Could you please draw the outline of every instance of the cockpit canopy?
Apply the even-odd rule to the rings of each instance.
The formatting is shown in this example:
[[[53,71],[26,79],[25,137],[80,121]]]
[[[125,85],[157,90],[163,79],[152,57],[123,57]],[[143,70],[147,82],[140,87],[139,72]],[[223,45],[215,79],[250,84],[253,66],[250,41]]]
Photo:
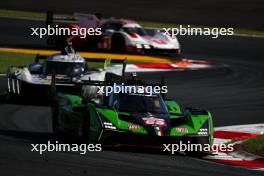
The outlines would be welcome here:
[[[38,60],[31,64],[30,63],[29,69],[32,74],[38,74],[51,75],[54,71],[55,73],[55,74],[71,76],[77,76],[85,73],[88,69],[88,67],[84,59],[80,56],[76,54],[66,54],[68,55],[60,54],[57,54],[49,56],[43,61],[45,62],[41,63]]]
[[[123,93],[115,94],[114,93],[110,95],[109,100],[109,106],[113,107],[119,111],[123,112],[142,113],[148,113],[146,112],[153,113],[168,113],[168,111],[165,103],[161,95],[159,94],[146,95],[142,94],[121,94]]]
[[[87,67],[85,63],[81,63],[75,62],[74,63],[70,62],[62,62],[46,61],[44,65],[43,73],[46,75],[52,74],[54,70],[55,72],[55,73],[60,75],[77,76],[83,74],[87,69]]]

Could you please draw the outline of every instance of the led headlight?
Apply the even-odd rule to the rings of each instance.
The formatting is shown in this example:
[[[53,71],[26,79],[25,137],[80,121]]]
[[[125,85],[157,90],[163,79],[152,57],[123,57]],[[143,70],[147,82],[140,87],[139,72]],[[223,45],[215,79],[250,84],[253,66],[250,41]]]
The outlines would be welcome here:
[[[150,49],[150,45],[144,44],[144,48],[146,49]]]
[[[200,130],[199,128],[198,135],[208,135],[208,129],[202,128]]]
[[[116,129],[116,127],[110,122],[103,122],[105,128],[108,129]]]
[[[137,49],[138,48],[142,48],[142,45],[140,44],[136,44]]]
[[[206,121],[199,130],[198,133],[198,135],[205,135],[205,136],[209,135],[209,124],[208,123],[210,122]]]

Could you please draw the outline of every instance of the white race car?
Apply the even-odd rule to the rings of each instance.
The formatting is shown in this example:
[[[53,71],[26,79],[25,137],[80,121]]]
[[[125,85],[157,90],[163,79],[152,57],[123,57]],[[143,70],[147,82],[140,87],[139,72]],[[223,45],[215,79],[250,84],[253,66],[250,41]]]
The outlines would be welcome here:
[[[157,29],[148,29],[144,28],[134,21],[126,19],[118,19],[112,18],[104,20],[99,20],[96,15],[88,14],[74,13],[74,21],[67,21],[63,18],[64,21],[59,21],[57,20],[56,24],[58,28],[68,28],[72,30],[78,28],[76,29],[87,28],[94,28],[94,31],[100,32],[102,35],[88,35],[84,38],[80,36],[73,35],[57,36],[52,36],[48,40],[50,44],[54,44],[58,47],[65,41],[71,41],[75,47],[80,47],[88,49],[96,49],[109,50],[113,52],[121,52],[141,54],[149,54],[153,53],[164,54],[174,54],[179,55],[181,51],[180,45],[177,38],[165,34]],[[48,15],[50,17],[47,24],[54,25],[54,20],[60,17],[54,18],[53,15]]]
[[[110,60],[108,59],[104,62],[104,67],[99,69],[90,69],[86,63],[85,59],[79,55],[72,53],[68,54],[56,54],[46,57],[41,56],[37,56],[34,62],[28,66],[18,67],[9,67],[7,74],[7,95],[10,95],[10,97],[31,97],[38,98],[36,97],[48,98],[50,92],[50,88],[52,80],[52,75],[55,74],[56,84],[57,89],[64,92],[73,92],[80,91],[75,89],[75,83],[89,81],[104,81],[106,76],[121,76],[123,70],[116,70],[113,72],[106,70],[110,64]],[[43,59],[43,62],[39,61]]]

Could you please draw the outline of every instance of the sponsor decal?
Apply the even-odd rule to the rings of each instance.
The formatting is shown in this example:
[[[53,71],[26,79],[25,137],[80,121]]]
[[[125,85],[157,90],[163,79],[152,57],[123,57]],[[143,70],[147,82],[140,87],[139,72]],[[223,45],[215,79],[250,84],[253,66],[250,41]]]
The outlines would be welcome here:
[[[142,118],[145,124],[148,125],[162,126],[166,126],[166,123],[164,119],[159,119],[152,116],[151,117],[143,118]]]
[[[178,127],[174,129],[177,131],[175,132],[188,133],[189,132],[187,128],[182,128]]]
[[[130,130],[134,130],[132,131],[136,130],[139,130],[140,128],[140,126],[133,124],[129,124],[128,129]]]

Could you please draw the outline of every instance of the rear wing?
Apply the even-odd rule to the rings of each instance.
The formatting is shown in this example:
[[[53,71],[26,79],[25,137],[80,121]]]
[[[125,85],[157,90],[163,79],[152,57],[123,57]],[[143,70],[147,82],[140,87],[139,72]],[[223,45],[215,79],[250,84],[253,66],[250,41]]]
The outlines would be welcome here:
[[[75,13],[74,13],[74,15],[73,15],[75,19],[76,19],[78,23],[81,27],[90,28],[95,28],[99,26],[100,24],[100,19],[98,19],[96,15],[92,14]]]
[[[100,24],[101,14],[91,14],[79,13],[75,13],[72,15],[66,15],[56,14],[52,11],[47,11],[46,14],[46,25],[52,25],[57,22],[64,23],[70,23],[68,22],[76,23],[82,27],[91,28],[95,28],[99,26]]]
[[[50,25],[54,24],[56,22],[74,22],[75,20],[73,16],[67,15],[57,15],[52,11],[47,11],[46,14],[46,24],[47,26]]]

